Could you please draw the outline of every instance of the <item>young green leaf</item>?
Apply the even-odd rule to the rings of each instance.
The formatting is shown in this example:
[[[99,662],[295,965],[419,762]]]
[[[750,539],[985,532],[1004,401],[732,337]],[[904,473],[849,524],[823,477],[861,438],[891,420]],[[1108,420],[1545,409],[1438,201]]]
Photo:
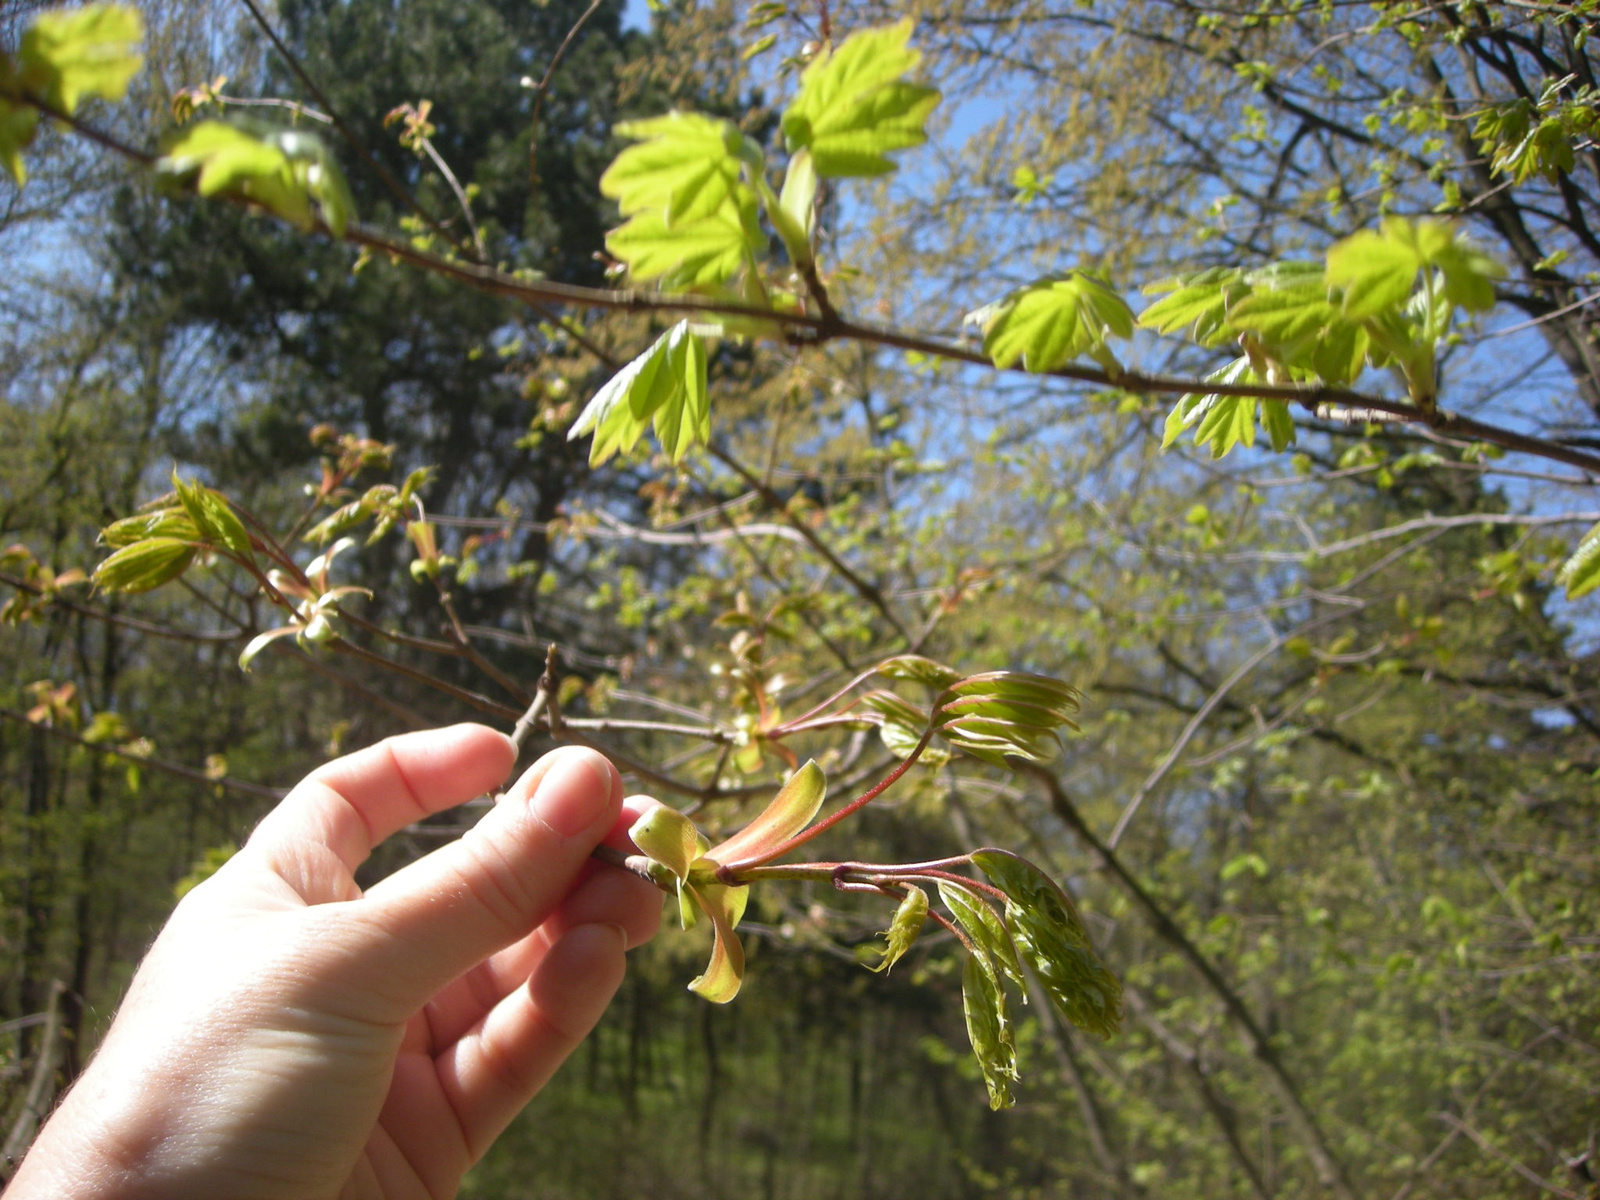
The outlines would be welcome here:
[[[1495,305],[1494,281],[1505,273],[1496,262],[1464,241],[1449,222],[1426,218],[1417,220],[1388,216],[1377,230],[1363,230],[1337,243],[1327,251],[1327,284],[1341,289],[1344,315],[1355,319],[1370,318],[1401,308],[1410,297],[1420,272],[1439,270],[1445,293],[1452,303],[1467,309],[1484,310]]]
[[[16,103],[0,98],[0,165],[4,167],[19,188],[26,183],[27,173],[21,151],[31,145],[37,131],[38,111],[31,106]]]
[[[192,182],[201,196],[232,195],[248,200],[305,229],[314,223],[310,199],[304,186],[296,180],[288,158],[281,149],[220,121],[204,121],[178,134],[157,164],[158,174],[177,182]]]
[[[963,1007],[970,1041],[985,1080],[991,1109],[997,1110],[1010,1107],[1015,1103],[1011,1085],[1018,1079],[1017,1055],[1004,992],[991,965],[985,957],[973,955],[966,959],[963,969]]]
[[[1135,318],[1125,301],[1104,282],[1088,273],[1076,270],[1059,277],[1038,281],[1010,294],[995,307],[984,325],[984,350],[999,368],[1008,368],[1020,359],[1025,369],[1034,373],[1054,370],[1087,354],[1099,360],[1106,356],[1105,341],[1108,334],[1123,338],[1131,337]]]
[[[890,679],[911,679],[936,689],[948,688],[962,678],[958,672],[940,663],[922,656],[908,654],[887,659],[879,663],[875,669],[876,673]]]
[[[118,550],[96,567],[93,577],[96,586],[109,591],[140,593],[154,589],[182,574],[193,562],[198,549],[191,542],[169,537],[149,537]]]
[[[987,954],[994,965],[1020,987],[1025,987],[1015,944],[1000,914],[974,889],[941,878],[938,885],[941,898],[970,940],[983,954]]]
[[[815,219],[815,201],[818,188],[818,176],[809,150],[801,149],[792,156],[787,168],[776,207],[769,204],[768,211],[775,227],[783,238],[792,260],[797,266],[804,267],[812,262],[811,241]]]
[[[1022,958],[1028,962],[1052,1001],[1069,1021],[1101,1037],[1109,1037],[1120,1028],[1122,1013],[1122,983],[1101,963],[1072,900],[1049,876],[1028,861],[1006,851],[992,848],[975,852],[971,858],[1009,898],[1005,917]]]
[[[884,174],[895,168],[887,153],[926,142],[925,121],[941,97],[935,89],[905,82],[903,77],[917,67],[922,55],[908,46],[913,22],[908,18],[892,26],[861,30],[835,49],[822,51],[803,72],[800,91],[782,116],[782,127],[790,152],[809,149],[815,172],[822,177],[852,177]]]
[[[1556,577],[1557,582],[1564,587],[1568,599],[1576,599],[1600,587],[1600,523],[1586,533],[1573,553],[1561,567]]]
[[[735,195],[750,190],[740,180],[742,165],[752,160],[759,171],[760,151],[731,122],[694,113],[674,112],[658,118],[622,123],[615,128],[618,135],[638,141],[620,153],[600,179],[601,194],[616,200],[624,217],[647,211],[659,217],[665,229],[677,228],[731,208],[736,211],[743,201]]]
[[[301,632],[301,627],[287,624],[262,633],[251,639],[239,656],[238,665],[243,672],[249,673],[254,659],[271,643],[283,637],[297,635]]]
[[[681,881],[688,877],[691,866],[704,852],[706,843],[693,821],[676,810],[658,805],[636,821],[629,831],[629,837],[642,853],[665,866]]]
[[[907,885],[906,894],[897,908],[889,928],[884,935],[886,945],[882,952],[882,960],[872,970],[879,972],[888,971],[906,952],[917,939],[925,923],[929,905],[927,894],[915,886]]]
[[[757,221],[754,200],[741,197],[705,217],[668,226],[660,211],[637,212],[628,222],[606,235],[607,251],[628,265],[631,277],[638,281],[656,280],[662,289],[690,289],[711,287],[733,278],[748,259],[760,253],[766,241]]]
[[[733,888],[707,884],[685,884],[685,890],[696,905],[712,919],[714,930],[714,942],[712,956],[705,971],[689,983],[689,989],[715,1003],[724,1004],[735,998],[741,986],[745,962],[742,944],[735,931],[748,898],[748,887]]]
[[[99,536],[99,542],[115,550],[132,545],[149,537],[175,538],[188,542],[201,541],[201,533],[183,507],[173,506],[117,520],[103,529]]]
[[[1227,322],[1228,306],[1234,297],[1249,290],[1242,282],[1243,272],[1236,268],[1212,268],[1198,273],[1172,277],[1146,286],[1143,290],[1146,294],[1160,294],[1163,298],[1150,304],[1138,316],[1138,325],[1167,335],[1188,326],[1192,340],[1202,346],[1216,345],[1231,339],[1235,335]]]
[[[18,81],[25,90],[41,96],[53,107],[71,115],[83,97],[90,96],[119,102],[144,61],[137,50],[144,33],[141,15],[131,7],[103,4],[44,12],[36,16],[22,38],[18,56]]]
[[[1209,445],[1213,458],[1223,458],[1236,444],[1254,445],[1256,402],[1255,398],[1192,393],[1181,397],[1168,417],[1165,426],[1162,447],[1167,449],[1185,430],[1194,427],[1196,445]],[[1241,357],[1223,368],[1206,376],[1207,381],[1230,384],[1263,382],[1247,357]]]
[[[203,539],[246,557],[250,556],[252,549],[250,538],[242,523],[222,495],[201,485],[182,480],[174,470],[172,480],[181,505]]]
[[[708,851],[706,857],[720,865],[729,866],[748,858],[764,855],[806,828],[818,812],[826,793],[826,776],[813,760],[809,760],[790,777],[764,811],[740,832]]]
[[[594,431],[589,464],[598,465],[616,453],[629,451],[653,421],[664,451],[676,462],[694,445],[709,439],[709,413],[706,385],[706,355],[699,336],[690,332],[688,321],[680,321],[616,374],[593,397],[569,430],[568,441]]]

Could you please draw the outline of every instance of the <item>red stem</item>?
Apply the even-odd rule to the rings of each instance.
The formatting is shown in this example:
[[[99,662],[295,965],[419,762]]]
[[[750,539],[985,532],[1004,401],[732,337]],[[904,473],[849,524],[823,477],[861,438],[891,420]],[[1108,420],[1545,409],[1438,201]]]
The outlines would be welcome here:
[[[852,802],[776,847],[757,857],[726,865],[724,869],[730,872],[767,863],[800,847],[855,813],[880,795],[896,782],[919,758],[933,736],[934,730],[928,727],[908,757],[879,782]]]

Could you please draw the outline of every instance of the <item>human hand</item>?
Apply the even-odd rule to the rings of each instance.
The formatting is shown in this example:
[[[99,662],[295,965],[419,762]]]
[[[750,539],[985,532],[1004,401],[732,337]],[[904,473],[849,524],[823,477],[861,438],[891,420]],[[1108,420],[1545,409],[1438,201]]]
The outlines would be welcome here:
[[[661,894],[636,876],[591,862],[590,852],[602,839],[626,847],[626,829],[653,800],[623,800],[616,769],[593,750],[561,749],[536,762],[467,835],[393,874],[362,895],[352,874],[377,843],[420,818],[497,788],[516,761],[511,740],[484,726],[462,725],[392,739],[317,769],[267,816],[237,855],[182,900],[146,958],[102,1047],[40,1135],[6,1193],[11,1200],[122,1198],[438,1198],[454,1195],[464,1174],[595,1024],[624,975],[624,950],[653,937],[661,912]]]

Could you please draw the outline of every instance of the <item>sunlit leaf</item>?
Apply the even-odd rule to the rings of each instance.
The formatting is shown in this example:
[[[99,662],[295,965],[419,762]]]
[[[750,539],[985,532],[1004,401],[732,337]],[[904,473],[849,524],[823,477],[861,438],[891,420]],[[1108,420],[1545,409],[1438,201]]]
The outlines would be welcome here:
[[[74,113],[82,97],[91,96],[113,101],[121,100],[144,61],[136,50],[144,35],[142,18],[136,9],[118,5],[92,5],[82,8],[53,10],[37,14],[22,38],[18,56],[22,85],[65,113]]]
[[[239,656],[238,663],[241,670],[248,673],[255,658],[272,642],[287,636],[297,635],[301,630],[296,626],[283,626],[264,632],[251,639]]]
[[[594,437],[590,455],[590,465],[598,465],[616,453],[629,451],[653,421],[664,450],[677,462],[693,444],[703,444],[709,437],[709,415],[706,386],[706,358],[703,344],[686,321],[680,321],[616,374],[591,399],[567,433],[569,441],[593,431]]]
[[[822,51],[804,70],[799,93],[782,116],[782,127],[790,151],[809,149],[815,171],[823,177],[873,176],[895,169],[888,153],[926,142],[925,121],[941,97],[935,89],[904,82],[904,76],[917,67],[922,55],[908,46],[913,22],[908,18],[894,25],[859,31],[835,49]]]
[[[746,859],[763,856],[806,828],[819,810],[826,793],[826,776],[813,760],[809,760],[790,777],[764,811],[740,832],[707,852],[707,858],[721,865],[732,865]]]
[[[1600,523],[1588,531],[1580,541],[1575,551],[1560,568],[1556,580],[1565,589],[1568,599],[1576,599],[1600,587]]]
[[[186,541],[197,541],[201,539],[200,531],[182,507],[174,506],[118,520],[102,530],[98,539],[106,546],[117,550],[153,536],[175,538]]]
[[[1019,951],[1061,1013],[1075,1025],[1105,1038],[1119,1030],[1122,1017],[1122,984],[1101,962],[1072,900],[1050,877],[1030,862],[1006,851],[992,848],[973,853],[973,860],[1010,899],[1005,916]]]
[[[739,180],[745,155],[759,164],[759,151],[731,122],[694,113],[675,112],[654,119],[621,123],[615,132],[638,143],[622,151],[601,177],[600,188],[603,195],[616,199],[624,217],[647,211],[659,217],[666,228],[674,228],[712,215],[731,205],[737,210],[736,190],[749,191]]]
[[[1188,327],[1192,339],[1199,345],[1216,345],[1234,336],[1227,323],[1228,305],[1233,296],[1248,290],[1242,282],[1243,272],[1236,268],[1212,268],[1198,273],[1173,277],[1147,286],[1143,289],[1146,294],[1162,294],[1162,298],[1149,304],[1138,316],[1138,325],[1167,335]]]
[[[887,971],[905,954],[920,934],[926,920],[929,904],[927,894],[915,886],[907,885],[906,894],[897,908],[889,928],[884,935],[886,943],[880,963],[871,969],[880,972]]]
[[[659,211],[639,212],[605,237],[608,252],[628,265],[631,277],[639,281],[655,281],[664,289],[704,288],[732,279],[749,258],[764,249],[764,237],[757,222],[753,198],[738,204],[726,205],[702,219],[682,221],[669,227]]]
[[[1495,305],[1494,281],[1505,274],[1499,264],[1461,239],[1450,223],[1430,218],[1416,219],[1385,217],[1378,230],[1362,230],[1336,243],[1327,253],[1327,283],[1342,290],[1342,311],[1351,318],[1375,317],[1384,312],[1401,308],[1408,301],[1422,271],[1438,269],[1445,293],[1453,304],[1478,311]]]
[[[1134,325],[1133,313],[1124,300],[1103,281],[1083,271],[1073,271],[1063,276],[1036,282],[1016,291],[999,303],[985,324],[984,352],[1002,369],[1020,361],[1029,372],[1048,372],[1102,348],[1108,335],[1130,338]]]

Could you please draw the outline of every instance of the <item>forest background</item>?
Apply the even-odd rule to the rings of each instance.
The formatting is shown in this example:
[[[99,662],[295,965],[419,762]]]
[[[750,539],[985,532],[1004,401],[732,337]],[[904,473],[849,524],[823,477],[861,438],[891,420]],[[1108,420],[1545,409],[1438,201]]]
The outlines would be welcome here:
[[[818,268],[840,313],[974,350],[963,315],[1043,275],[1088,267],[1128,296],[1175,273],[1313,258],[1388,215],[1445,217],[1503,268],[1490,302],[1443,341],[1431,374],[1441,406],[1512,433],[1495,446],[1440,423],[1328,402],[1297,409],[1292,449],[1253,399],[1234,446],[1161,443],[1173,395],[1013,371],[854,338],[723,340],[710,359],[711,445],[673,462],[650,442],[596,467],[566,433],[584,402],[674,319],[657,312],[536,307],[233,206],[157,194],[144,167],[53,127],[29,149],[27,186],[0,179],[0,409],[6,457],[0,490],[7,628],[0,630],[0,1105],[10,1154],[81,1065],[174,897],[226,857],[280,790],[327,756],[402,729],[486,716],[509,728],[558,643],[565,733],[605,744],[641,789],[732,829],[793,765],[770,730],[876,660],[911,648],[967,671],[1026,668],[1083,688],[1082,728],[1046,769],[1009,771],[961,757],[914,771],[862,816],[850,852],[932,859],[989,842],[1026,851],[1072,890],[1127,993],[1124,1031],[1102,1043],[1033,1005],[1018,1013],[1019,1104],[993,1113],[962,1033],[959,954],[931,932],[886,976],[865,972],[884,914],[816,884],[760,897],[743,926],[751,962],[740,1000],[717,1008],[682,990],[704,955],[703,935],[667,934],[640,956],[603,1029],[469,1179],[468,1196],[1600,1196],[1600,891],[1595,599],[1564,595],[1555,574],[1600,513],[1592,451],[1600,448],[1600,171],[1591,3],[1298,3],[678,4],[635,13],[563,0],[288,0],[259,11],[219,0],[146,3],[145,67],[122,104],[85,104],[93,128],[148,149],[190,109],[277,125],[318,123],[279,101],[339,114],[327,135],[363,221],[420,250],[524,271],[522,278],[603,287],[616,208],[599,188],[624,122],[681,107],[720,115],[774,154],[801,64],[822,45],[911,14],[921,79],[945,98],[894,174],[825,186],[817,212]],[[392,636],[364,655],[281,639],[239,671],[244,644],[281,621],[242,580],[204,567],[144,597],[89,590],[99,531],[187,476],[203,479],[275,529],[300,532],[344,496],[429,466],[422,496],[439,545],[394,536],[343,556],[333,574],[375,592],[350,612]],[[829,730],[799,746],[838,779],[866,778],[894,757],[870,730]],[[1239,352],[1137,334],[1122,356],[1138,372],[1198,377]],[[457,833],[460,821],[419,825],[369,868],[375,875]],[[12,53],[37,4],[0,10],[0,46]],[[1362,388],[1406,399],[1373,370]]]

